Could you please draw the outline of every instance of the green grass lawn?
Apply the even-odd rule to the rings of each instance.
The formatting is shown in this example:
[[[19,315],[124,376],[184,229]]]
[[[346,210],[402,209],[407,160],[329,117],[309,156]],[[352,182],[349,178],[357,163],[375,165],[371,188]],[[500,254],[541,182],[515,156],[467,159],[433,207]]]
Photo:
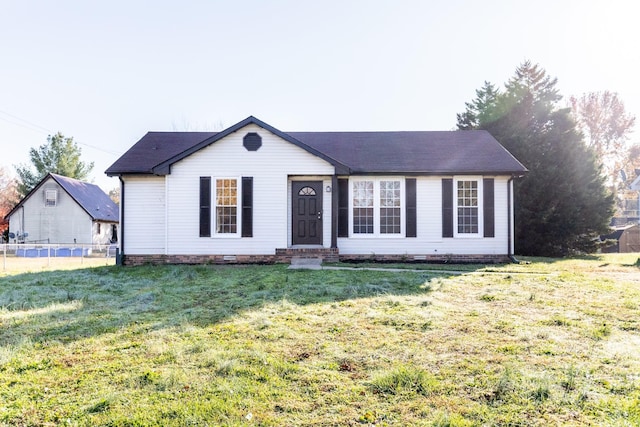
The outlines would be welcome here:
[[[611,255],[568,260],[530,259],[531,264],[492,266],[406,266],[426,270],[417,272],[287,270],[285,266],[174,266],[126,268],[107,266],[84,269],[6,275],[0,279],[0,425],[51,425],[174,426],[197,425],[264,426],[395,426],[640,425],[640,270],[636,256]]]

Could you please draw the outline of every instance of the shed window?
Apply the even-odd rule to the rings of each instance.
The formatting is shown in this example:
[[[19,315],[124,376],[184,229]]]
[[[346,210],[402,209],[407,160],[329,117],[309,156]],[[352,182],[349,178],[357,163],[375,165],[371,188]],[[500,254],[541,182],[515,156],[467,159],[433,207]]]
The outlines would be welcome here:
[[[46,190],[45,193],[45,206],[48,207],[55,207],[57,203],[57,190]]]

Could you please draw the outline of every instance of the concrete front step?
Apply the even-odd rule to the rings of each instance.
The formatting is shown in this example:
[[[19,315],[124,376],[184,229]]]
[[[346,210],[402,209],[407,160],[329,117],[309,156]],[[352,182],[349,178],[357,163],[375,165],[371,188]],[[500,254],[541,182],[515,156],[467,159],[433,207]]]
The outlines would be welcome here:
[[[322,269],[322,258],[316,257],[318,258],[298,257],[292,257],[290,266],[287,268],[292,269],[301,269],[318,270]]]

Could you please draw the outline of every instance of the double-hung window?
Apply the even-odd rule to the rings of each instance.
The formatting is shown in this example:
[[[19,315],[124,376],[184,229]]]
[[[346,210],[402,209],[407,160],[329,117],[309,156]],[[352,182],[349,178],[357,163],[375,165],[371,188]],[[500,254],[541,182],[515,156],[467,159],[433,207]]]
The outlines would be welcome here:
[[[216,234],[234,235],[238,233],[238,179],[215,179],[215,226]]]
[[[392,236],[401,234],[403,225],[402,181],[395,179],[363,179],[361,180],[352,180],[351,184],[352,220],[352,235],[356,236],[377,235],[383,235]]]
[[[57,190],[53,189],[48,189],[50,190],[45,190],[45,207],[55,207],[57,204]]]
[[[380,181],[380,234],[400,234],[401,230],[401,224],[400,181]]]
[[[455,195],[454,199],[456,204],[456,234],[460,236],[477,236],[481,234],[482,213],[480,206],[480,202],[482,194],[481,180],[473,179],[457,179],[455,186]]]
[[[354,181],[353,186],[353,234],[374,234],[374,181]]]

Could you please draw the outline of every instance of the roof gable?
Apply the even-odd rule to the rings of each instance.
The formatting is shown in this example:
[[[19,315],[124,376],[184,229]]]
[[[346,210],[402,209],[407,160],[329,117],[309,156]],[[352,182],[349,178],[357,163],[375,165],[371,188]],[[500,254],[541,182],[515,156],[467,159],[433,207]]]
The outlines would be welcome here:
[[[169,174],[171,170],[171,165],[218,141],[250,124],[254,124],[303,149],[335,166],[337,173],[347,173],[349,168],[327,155],[254,117],[250,116],[242,121],[218,133],[206,132],[149,132],[107,170],[106,174],[111,176],[132,173],[163,175]]]
[[[367,132],[282,132],[251,116],[221,132],[149,132],[109,168],[106,172],[109,176],[127,174],[148,174],[165,175],[171,173],[171,165],[250,124],[254,124],[307,151],[327,161],[335,167],[337,174],[391,173],[422,174],[488,174],[521,175],[528,170],[516,159],[487,131]]]
[[[96,185],[57,174],[49,173],[30,192],[7,214],[6,218],[10,217],[27,200],[34,194],[50,179],[54,180],[92,219],[96,221],[119,222],[119,208],[102,189]]]

